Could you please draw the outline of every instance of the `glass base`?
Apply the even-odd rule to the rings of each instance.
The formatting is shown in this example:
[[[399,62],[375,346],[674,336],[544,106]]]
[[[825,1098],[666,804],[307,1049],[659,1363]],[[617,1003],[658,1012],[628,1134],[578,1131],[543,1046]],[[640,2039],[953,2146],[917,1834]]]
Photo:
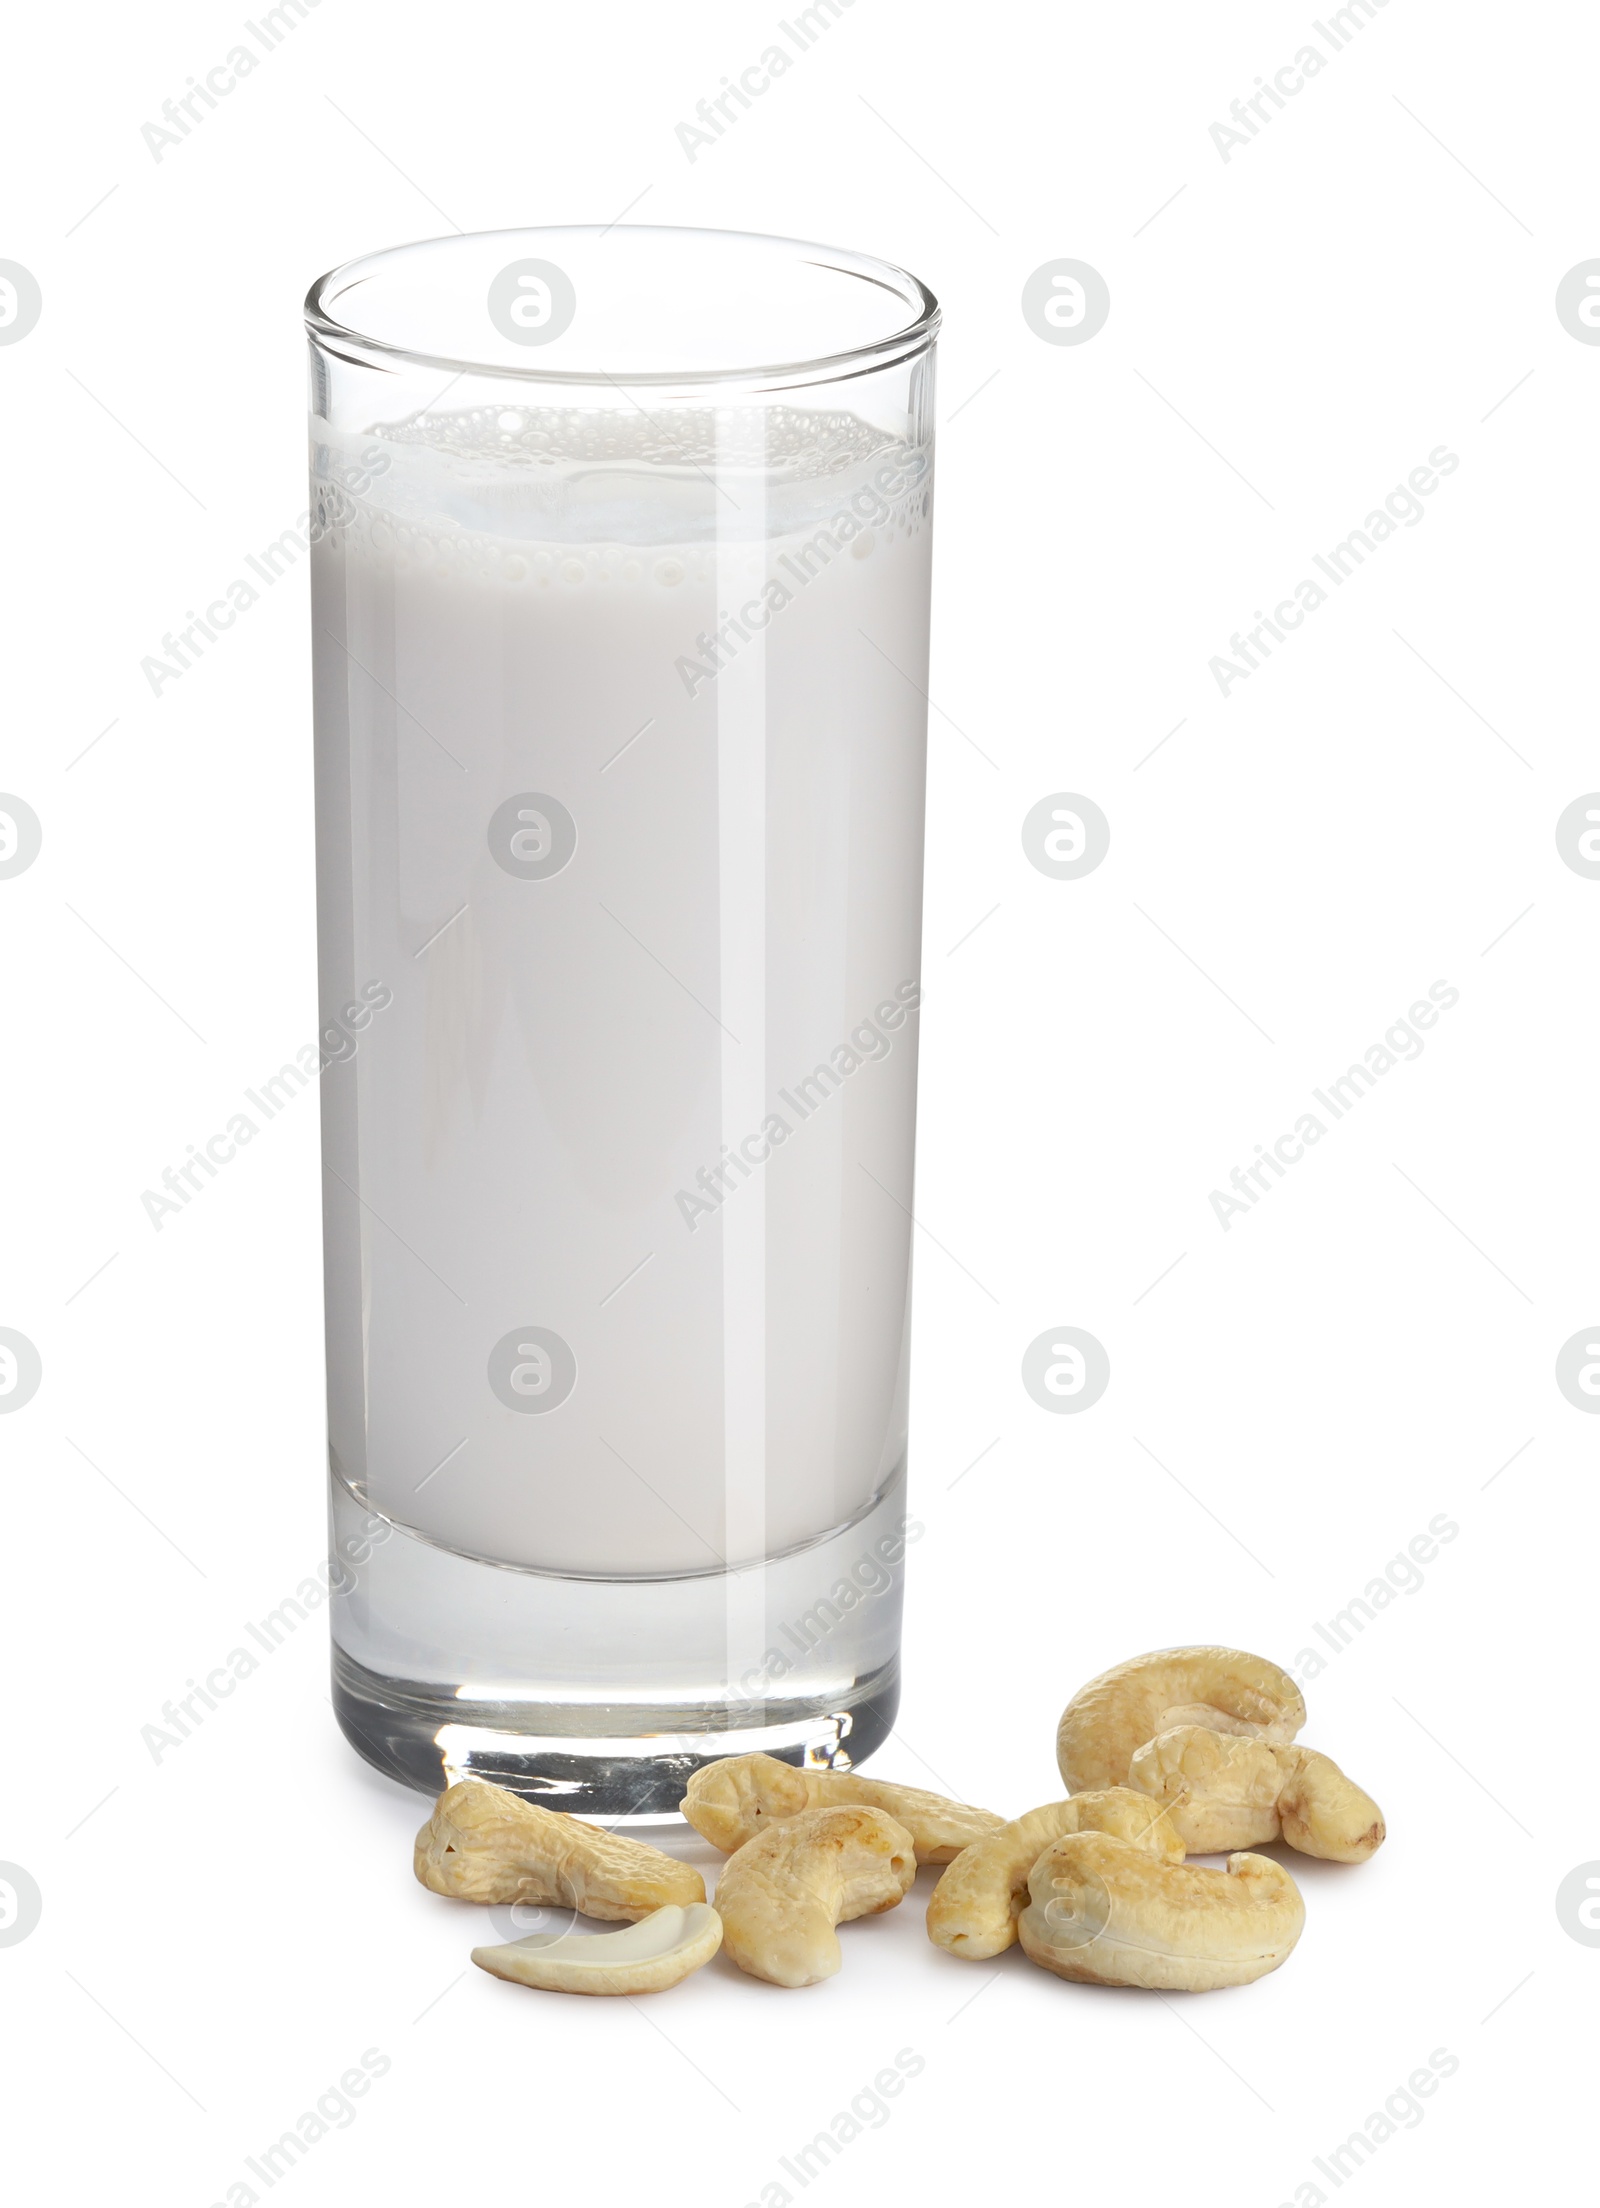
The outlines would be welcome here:
[[[718,1757],[760,1751],[800,1766],[848,1768],[878,1748],[892,1728],[899,1695],[898,1662],[858,1685],[848,1704],[824,1710],[804,1701],[764,1705],[765,1723],[747,1723],[714,1706],[608,1706],[576,1715],[568,1706],[462,1701],[445,1689],[380,1676],[359,1665],[334,1646],[333,1704],[344,1735],[368,1761],[387,1775],[431,1795],[464,1777],[478,1777],[556,1808],[620,1825],[675,1817],[693,1770]],[[561,1728],[585,1722],[589,1737]],[[600,1721],[617,1730],[593,1731]]]
[[[862,1516],[806,1547],[740,1570],[657,1580],[597,1580],[501,1567],[439,1547],[374,1513],[334,1478],[333,1703],[346,1738],[383,1773],[431,1795],[463,1776],[478,1776],[551,1806],[621,1825],[675,1816],[693,1770],[722,1756],[760,1750],[800,1766],[849,1768],[872,1754],[891,1731],[898,1703],[898,1657],[904,1549],[921,1531],[905,1520],[903,1467]]]

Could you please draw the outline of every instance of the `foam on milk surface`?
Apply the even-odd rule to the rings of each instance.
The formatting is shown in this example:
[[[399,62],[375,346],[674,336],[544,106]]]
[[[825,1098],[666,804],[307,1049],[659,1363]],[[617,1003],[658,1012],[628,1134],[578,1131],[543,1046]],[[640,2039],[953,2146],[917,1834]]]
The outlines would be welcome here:
[[[375,429],[365,438],[319,442],[317,474],[360,485],[359,506],[403,531],[497,540],[497,548],[534,544],[649,546],[809,532],[846,507],[888,457],[912,451],[848,413],[750,408],[641,412],[479,407],[455,413],[427,414]],[[898,526],[916,526],[926,510],[921,495],[899,500]],[[362,457],[376,452],[376,469]]]

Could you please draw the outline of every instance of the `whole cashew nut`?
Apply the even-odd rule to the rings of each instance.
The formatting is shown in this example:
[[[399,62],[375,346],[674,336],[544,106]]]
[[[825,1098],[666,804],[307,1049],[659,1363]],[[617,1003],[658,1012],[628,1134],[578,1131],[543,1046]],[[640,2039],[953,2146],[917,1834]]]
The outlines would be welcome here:
[[[1218,1732],[1256,1736],[1278,1745],[1292,1740],[1305,1721],[1305,1705],[1299,1689],[1287,1674],[1266,1659],[1225,1647],[1197,1646],[1155,1652],[1126,1661],[1086,1684],[1069,1702],[1058,1725],[1057,1760],[1069,1793],[1126,1784],[1133,1753],[1165,1730],[1189,1723]]]
[[[722,1944],[721,1920],[710,1906],[700,1901],[686,1906],[668,1905],[619,1931],[599,1935],[537,1934],[509,1944],[473,1948],[470,1959],[480,1968],[509,1982],[544,1989],[591,1995],[627,1995],[667,1990],[707,1963]]]
[[[787,1988],[810,1985],[837,1973],[843,1960],[834,1927],[843,1922],[897,1906],[916,1878],[916,1860],[910,1834],[884,1811],[863,1804],[807,1809],[779,1823],[769,1823],[730,1857],[717,1884],[716,1903],[729,1956],[748,1974]]]
[[[434,1893],[478,1903],[558,1904],[604,1920],[637,1920],[668,1904],[686,1905],[706,1900],[701,1873],[657,1849],[542,1807],[484,1781],[466,1779],[445,1790],[417,1837],[413,1863],[417,1879]]]
[[[968,1847],[944,1871],[929,1902],[926,1922],[929,1939],[950,1952],[971,1959],[985,1959],[1007,1950],[1017,1939],[1016,1920],[1027,1900],[1029,1874],[1047,1846],[1056,1839],[1091,1829],[1112,1834],[1165,1861],[1182,1862],[1185,1850],[1175,1831],[1170,1809],[1155,1807],[1144,1795],[1125,1787],[1081,1794],[1031,1811]]]
[[[767,1826],[811,1808],[859,1804],[883,1810],[911,1834],[918,1863],[948,1864],[973,1841],[1000,1827],[1004,1821],[994,1813],[954,1802],[936,1794],[843,1771],[802,1770],[760,1752],[721,1759],[703,1766],[693,1774],[680,1810],[689,1823],[715,1846],[730,1854]]]
[[[1120,1838],[1091,1832],[1063,1838],[1043,1852],[1029,1880],[1030,1903],[1017,1922],[1021,1945],[1032,1960],[1063,1978],[1084,1983],[1164,1990],[1202,1991],[1248,1983],[1278,1967],[1292,1950],[1304,1924],[1304,1904],[1291,1876],[1269,1858],[1241,1852],[1230,1857],[1226,1872],[1161,1861]]]
[[[1187,1849],[1207,1854],[1284,1839],[1299,1852],[1348,1864],[1367,1860],[1383,1842],[1386,1827],[1379,1806],[1347,1777],[1330,1757],[1297,1744],[1277,1746],[1259,1738],[1229,1736],[1187,1724],[1165,1731],[1136,1751],[1130,1766],[1129,1786],[1164,1805]]]

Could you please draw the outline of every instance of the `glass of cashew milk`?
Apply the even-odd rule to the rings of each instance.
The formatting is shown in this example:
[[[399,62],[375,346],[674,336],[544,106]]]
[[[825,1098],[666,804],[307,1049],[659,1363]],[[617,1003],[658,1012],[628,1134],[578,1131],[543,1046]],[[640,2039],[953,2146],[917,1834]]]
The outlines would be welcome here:
[[[320,1002],[358,1041],[322,1080],[335,1707],[348,1738],[378,1768],[427,1791],[469,1773],[609,1822],[673,1811],[698,1763],[754,1748],[809,1765],[859,1762],[894,1720],[904,1551],[912,1189],[918,1029],[936,301],[918,280],[870,256],[762,236],[619,226],[462,235],[377,253],[321,278],[309,295]]]

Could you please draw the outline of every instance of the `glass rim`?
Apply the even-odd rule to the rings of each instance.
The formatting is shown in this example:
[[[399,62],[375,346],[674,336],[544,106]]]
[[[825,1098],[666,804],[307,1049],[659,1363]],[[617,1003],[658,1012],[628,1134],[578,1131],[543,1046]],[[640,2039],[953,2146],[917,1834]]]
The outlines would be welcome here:
[[[309,336],[337,356],[344,347],[392,361],[491,379],[557,386],[708,386],[771,383],[774,378],[816,382],[841,380],[896,363],[932,346],[940,328],[942,310],[927,284],[896,264],[855,250],[770,234],[692,225],[625,225],[613,224],[521,226],[413,240],[355,257],[323,273],[309,287],[303,307]],[[635,237],[730,239],[785,248],[813,260],[819,256],[840,273],[875,284],[900,297],[911,319],[885,336],[832,353],[709,369],[657,369],[611,372],[510,362],[495,363],[414,348],[373,336],[333,312],[336,303],[381,267],[421,248],[494,238],[531,240],[560,235],[602,240],[620,229]]]

